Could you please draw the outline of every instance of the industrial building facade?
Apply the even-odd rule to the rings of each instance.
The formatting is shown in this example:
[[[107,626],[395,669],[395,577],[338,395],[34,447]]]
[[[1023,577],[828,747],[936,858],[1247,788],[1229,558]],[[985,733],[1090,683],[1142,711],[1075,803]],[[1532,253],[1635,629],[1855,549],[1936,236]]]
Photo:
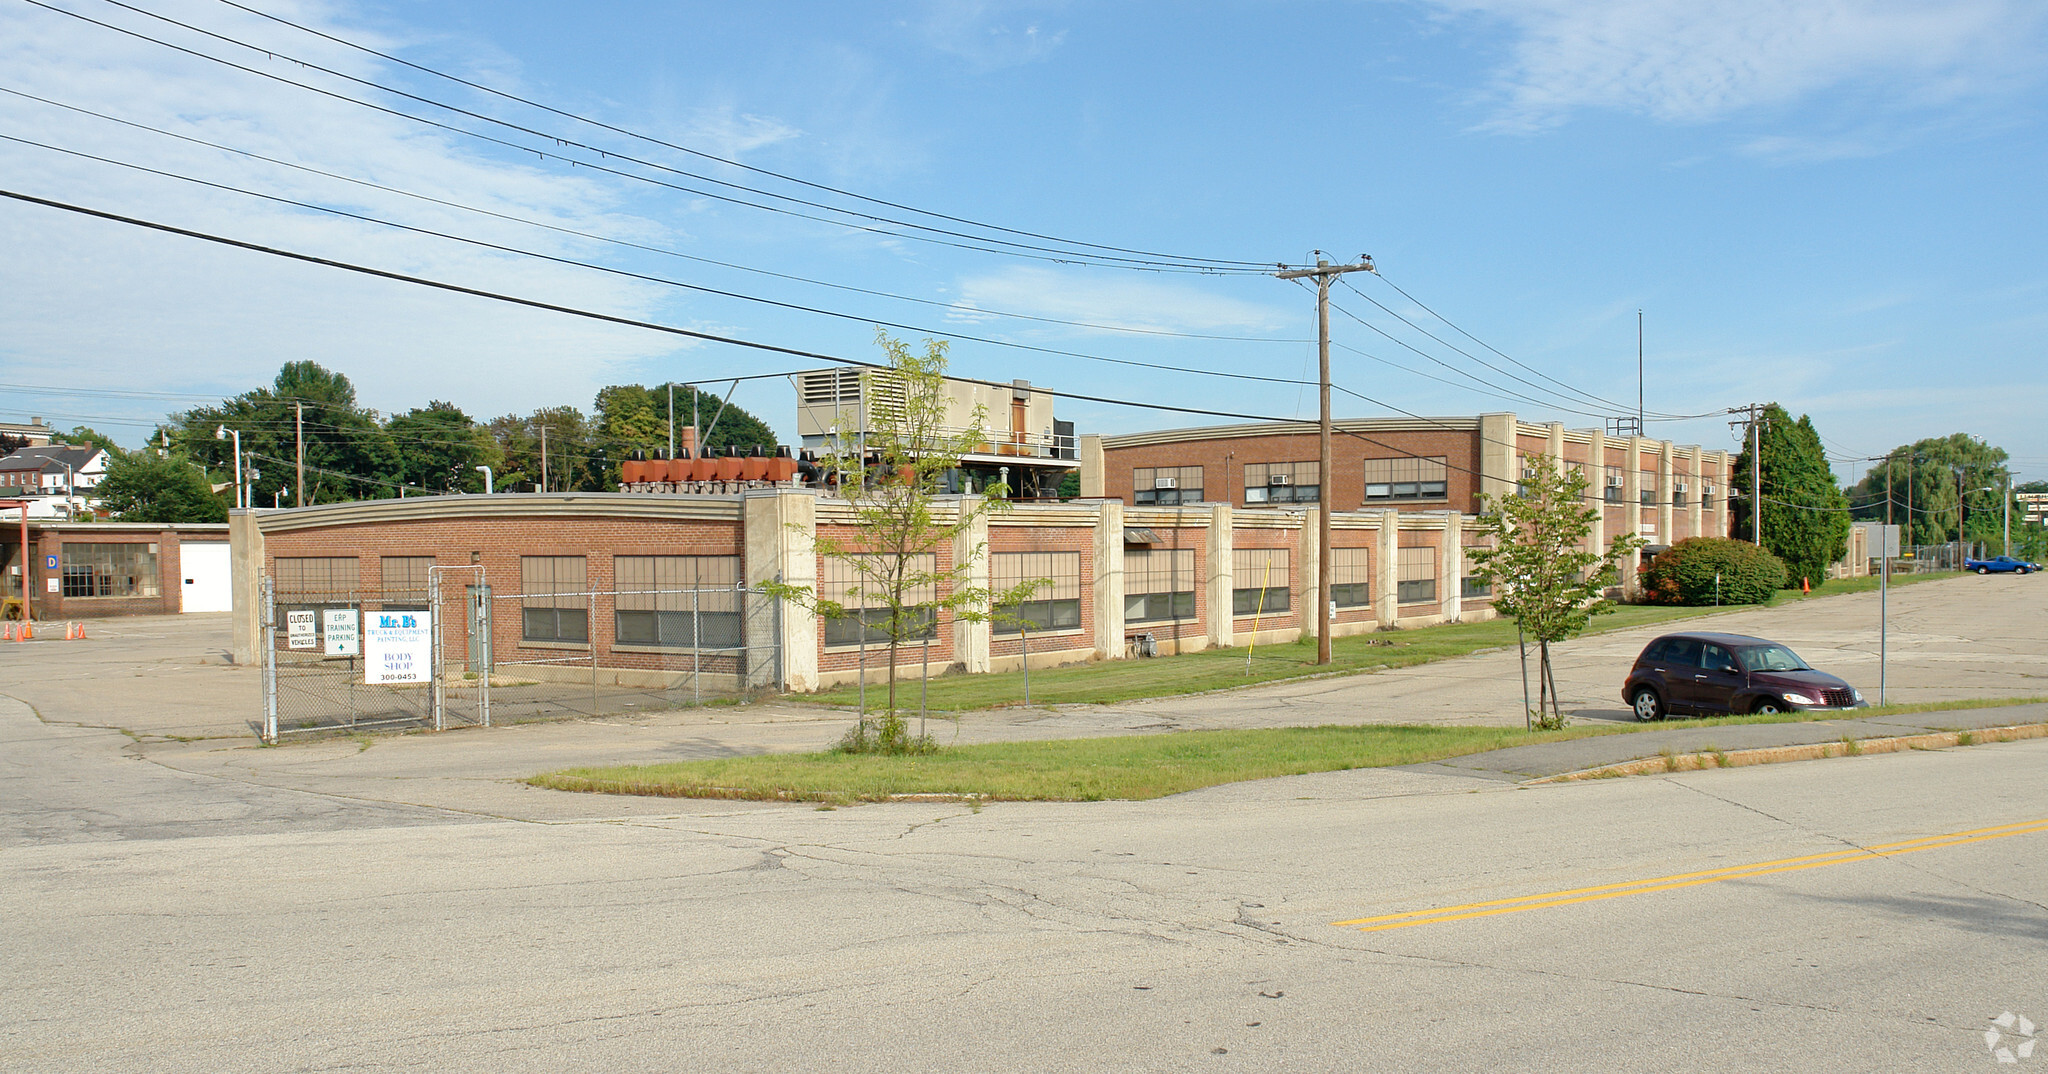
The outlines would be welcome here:
[[[771,615],[745,614],[696,599],[687,617],[675,606],[674,593],[755,589],[770,580],[811,587],[854,608],[845,563],[816,553],[818,536],[858,541],[851,505],[807,489],[774,488],[721,496],[567,493],[424,497],[233,514],[237,659],[254,659],[263,636],[262,587],[267,577],[279,592],[347,594],[368,612],[376,599],[408,608],[424,601],[430,569],[444,568],[517,608],[490,621],[492,659],[536,664],[572,654],[617,676],[675,667],[675,653],[726,647],[743,635],[748,649],[775,652],[774,685],[801,692],[883,674],[880,636],[860,614],[829,620],[786,603]],[[1046,582],[1008,621],[973,623],[940,610],[898,662],[981,672],[1046,665],[1290,640],[1315,629],[1316,507],[1246,510],[1220,503],[1138,506],[1097,500],[1019,505],[983,516],[955,540],[929,554],[936,569],[967,561],[970,586]],[[1492,617],[1489,593],[1471,580],[1467,550],[1483,540],[1477,519],[1460,512],[1381,509],[1333,515],[1334,634]],[[463,622],[452,614],[436,625],[450,653],[464,652]],[[938,502],[942,523],[969,500],[950,496]]]

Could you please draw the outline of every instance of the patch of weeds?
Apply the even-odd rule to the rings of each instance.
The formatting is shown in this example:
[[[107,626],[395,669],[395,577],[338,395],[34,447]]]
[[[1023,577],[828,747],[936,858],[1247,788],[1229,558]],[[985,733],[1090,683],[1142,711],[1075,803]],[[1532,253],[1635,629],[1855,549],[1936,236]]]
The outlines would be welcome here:
[[[1676,772],[1680,770],[1679,760],[1672,748],[1666,747],[1659,752],[1663,759],[1666,772]]]
[[[1708,749],[1717,766],[1722,768],[1731,767],[1731,763],[1725,751],[1716,746],[1709,745]]]
[[[1863,752],[1860,740],[1850,735],[1844,734],[1841,739],[1847,756],[1860,756]]]
[[[1957,732],[1957,737],[1956,744],[1959,746],[1971,746],[1976,744],[1976,735],[1971,731],[1965,730]]]

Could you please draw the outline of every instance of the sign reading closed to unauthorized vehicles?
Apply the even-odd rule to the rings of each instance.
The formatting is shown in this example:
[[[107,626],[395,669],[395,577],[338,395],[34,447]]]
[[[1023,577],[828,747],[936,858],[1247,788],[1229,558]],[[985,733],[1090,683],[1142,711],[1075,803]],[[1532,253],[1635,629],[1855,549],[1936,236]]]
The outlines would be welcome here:
[[[363,650],[366,684],[381,684],[429,681],[432,643],[431,614],[426,612],[375,612],[364,615]]]

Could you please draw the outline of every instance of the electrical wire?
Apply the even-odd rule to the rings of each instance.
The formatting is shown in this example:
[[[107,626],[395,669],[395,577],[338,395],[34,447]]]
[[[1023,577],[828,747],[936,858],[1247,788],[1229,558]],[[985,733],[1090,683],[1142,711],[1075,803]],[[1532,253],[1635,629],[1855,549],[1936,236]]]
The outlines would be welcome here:
[[[1300,344],[1312,341],[1302,339],[1179,332],[1171,330],[1102,324],[978,307],[831,282],[707,257],[545,222],[391,186],[187,135],[0,85],[0,92],[165,137],[274,165],[432,204],[580,238],[699,263],[819,287],[945,309],[957,313],[1006,318],[1126,334],[1215,341]]]
[[[555,146],[572,148],[721,187],[745,189],[755,194],[914,231],[904,232],[821,217],[604,167],[556,152],[545,151],[437,121],[262,70],[36,0],[22,2],[201,59],[335,99],[508,148],[670,188],[689,194],[828,224],[1001,255],[1072,264],[1209,274],[1249,274],[1266,272],[1265,267],[1201,266],[1076,252],[963,233],[830,206],[750,188],[615,151],[590,146],[558,134],[534,129],[367,80],[305,60],[210,31],[116,0],[105,0],[114,6],[227,43],[383,92],[548,141]]]

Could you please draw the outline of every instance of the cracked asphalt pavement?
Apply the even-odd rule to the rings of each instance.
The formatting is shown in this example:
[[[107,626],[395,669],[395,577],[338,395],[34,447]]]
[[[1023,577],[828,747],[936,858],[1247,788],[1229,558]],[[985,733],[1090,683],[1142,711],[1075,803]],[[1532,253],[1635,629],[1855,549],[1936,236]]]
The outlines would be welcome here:
[[[536,791],[510,778],[610,747],[638,757],[813,746],[837,734],[837,717],[812,711],[720,713],[725,723],[645,720],[252,748],[234,727],[218,702],[246,681],[162,622],[58,658],[29,646],[0,653],[0,1067],[11,1071],[554,1070],[916,1071],[1005,1070],[1976,1070],[1995,1064],[1984,1031],[2005,1010],[2048,1023],[2048,827],[2010,827],[2048,818],[2048,740],[1533,787],[1457,770],[1375,770],[1288,777],[1137,803],[811,806],[620,799]],[[2019,675],[2041,672],[2037,630],[2000,640]],[[1334,923],[1435,909],[1446,918],[1377,932]],[[1862,848],[1967,832],[1914,853],[1860,854]]]

